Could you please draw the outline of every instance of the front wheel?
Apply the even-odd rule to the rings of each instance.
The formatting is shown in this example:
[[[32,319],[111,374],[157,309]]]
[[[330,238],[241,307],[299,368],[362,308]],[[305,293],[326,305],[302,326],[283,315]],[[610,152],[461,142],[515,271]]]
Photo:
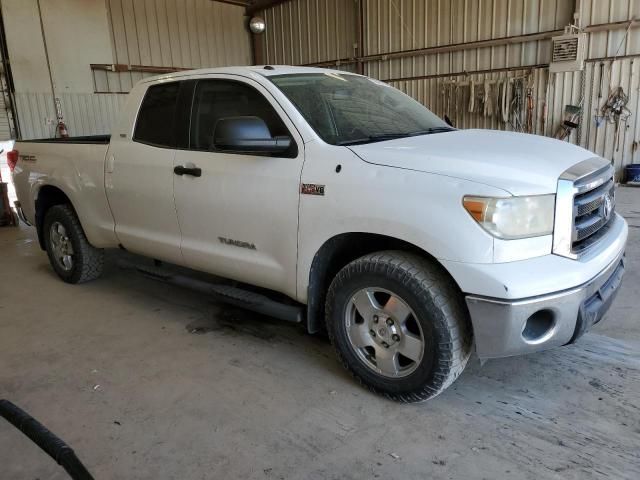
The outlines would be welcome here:
[[[327,296],[326,312],[327,328],[332,342],[343,364],[364,386],[397,401],[408,402],[424,401],[439,394],[457,378],[465,367],[471,352],[471,335],[468,316],[462,296],[450,278],[439,268],[420,256],[399,251],[386,251],[361,257],[344,267],[333,280]]]
[[[61,279],[68,283],[80,283],[92,280],[100,276],[103,269],[104,250],[93,247],[88,241],[74,211],[70,205],[55,205],[48,210],[45,215],[42,233],[44,237],[45,246],[51,265]]]

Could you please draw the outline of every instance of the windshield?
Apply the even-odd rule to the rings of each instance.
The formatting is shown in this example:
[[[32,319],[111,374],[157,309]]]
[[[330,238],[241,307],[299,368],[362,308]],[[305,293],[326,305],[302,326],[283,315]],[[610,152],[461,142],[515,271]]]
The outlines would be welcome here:
[[[380,81],[360,76],[328,72],[324,73],[279,75],[268,77],[290,100],[316,132],[325,142],[336,145],[351,145],[440,132],[453,130],[446,123],[421,104],[394,88]]]

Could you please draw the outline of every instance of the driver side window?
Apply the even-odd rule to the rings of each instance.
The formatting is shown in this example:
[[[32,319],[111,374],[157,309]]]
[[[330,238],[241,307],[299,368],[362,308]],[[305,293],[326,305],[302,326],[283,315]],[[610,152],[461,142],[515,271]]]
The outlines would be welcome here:
[[[277,113],[262,94],[252,87],[241,82],[226,80],[203,80],[198,82],[195,92],[191,117],[190,140],[190,150],[213,150],[213,135],[215,126],[218,120],[231,117],[248,116],[260,117],[266,124],[272,136],[290,136],[289,132]]]

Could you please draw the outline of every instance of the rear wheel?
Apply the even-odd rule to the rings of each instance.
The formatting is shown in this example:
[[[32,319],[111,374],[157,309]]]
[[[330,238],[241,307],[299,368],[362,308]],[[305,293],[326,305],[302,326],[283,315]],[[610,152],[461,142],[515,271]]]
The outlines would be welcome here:
[[[462,296],[450,278],[439,268],[420,256],[403,252],[389,251],[367,255],[349,264],[340,271],[332,283],[327,296],[327,328],[333,344],[344,365],[361,383],[373,391],[398,401],[409,402],[423,401],[438,395],[454,381],[464,369],[471,352],[471,335],[467,313]]]
[[[92,280],[99,277],[102,273],[104,252],[102,249],[97,249],[90,245],[83,231],[79,221],[73,209],[68,205],[55,205],[48,210],[45,216],[43,230],[45,245],[51,265],[62,280],[69,283],[80,283]]]

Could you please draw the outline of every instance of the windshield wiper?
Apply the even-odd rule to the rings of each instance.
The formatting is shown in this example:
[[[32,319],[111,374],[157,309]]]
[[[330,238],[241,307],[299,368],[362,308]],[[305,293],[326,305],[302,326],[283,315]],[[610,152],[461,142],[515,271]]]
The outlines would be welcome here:
[[[455,130],[454,128],[442,126],[443,127],[434,127],[419,131],[406,133],[388,133],[369,136],[357,139],[341,141],[335,145],[344,146],[363,144],[408,137],[438,133],[446,132]]]
[[[447,126],[444,126],[440,127],[434,127],[430,128],[420,131],[413,132],[408,136],[415,136],[439,133],[447,132],[455,130],[454,128]]]
[[[412,135],[411,133],[389,133],[385,134],[373,135],[357,139],[343,141],[337,143],[337,145],[344,146],[354,145],[388,140],[408,137]]]

